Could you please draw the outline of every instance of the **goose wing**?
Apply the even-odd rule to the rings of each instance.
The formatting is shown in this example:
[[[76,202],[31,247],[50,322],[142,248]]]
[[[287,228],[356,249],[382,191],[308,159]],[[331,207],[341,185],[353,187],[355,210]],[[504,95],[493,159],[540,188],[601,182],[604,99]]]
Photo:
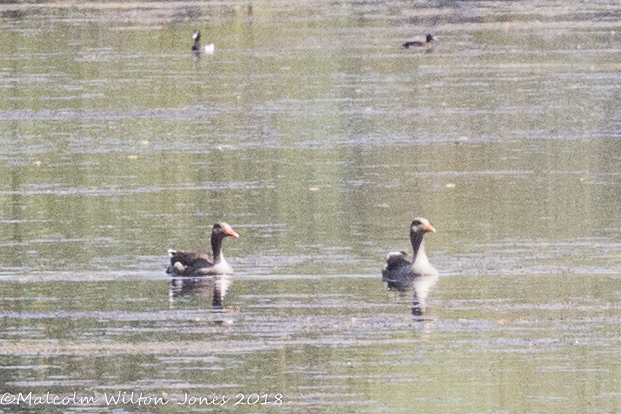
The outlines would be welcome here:
[[[205,252],[180,252],[173,250],[169,250],[170,261],[170,265],[168,268],[167,273],[171,273],[183,276],[191,275],[195,274],[198,269],[206,268],[214,266],[214,261],[212,256]]]

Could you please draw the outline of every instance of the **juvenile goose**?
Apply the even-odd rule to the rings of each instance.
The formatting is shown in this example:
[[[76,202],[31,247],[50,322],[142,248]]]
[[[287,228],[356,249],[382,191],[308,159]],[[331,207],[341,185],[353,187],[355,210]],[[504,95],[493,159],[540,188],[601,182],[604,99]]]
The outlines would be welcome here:
[[[178,276],[201,276],[212,275],[233,274],[233,269],[225,259],[222,252],[222,242],[225,237],[230,236],[235,238],[239,237],[238,233],[234,231],[230,225],[221,221],[213,226],[211,237],[212,254],[201,252],[197,252],[187,253],[169,249],[168,253],[170,257],[170,265],[167,270],[167,274],[172,274]]]
[[[430,263],[425,252],[424,241],[424,235],[429,232],[436,232],[436,229],[424,218],[415,218],[410,225],[410,239],[413,249],[413,259],[411,260],[407,253],[402,251],[388,253],[382,273],[382,278],[390,290],[405,291],[414,289],[414,294],[412,312],[415,315],[421,315],[426,305],[426,299],[430,290],[435,284],[439,276],[438,272]]]

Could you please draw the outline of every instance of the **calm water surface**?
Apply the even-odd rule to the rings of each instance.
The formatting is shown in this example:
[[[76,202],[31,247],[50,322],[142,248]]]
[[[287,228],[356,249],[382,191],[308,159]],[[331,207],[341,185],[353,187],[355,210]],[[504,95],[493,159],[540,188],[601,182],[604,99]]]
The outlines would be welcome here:
[[[83,404],[0,406],[0,412],[226,412],[618,413],[621,390],[621,8],[617,2],[568,2],[246,1],[0,5],[0,393],[92,397],[97,401]],[[411,293],[388,292],[381,282],[381,267],[386,251],[409,248],[408,225],[415,216],[426,216],[439,231],[428,237],[427,252],[440,273],[425,319],[410,315]],[[214,280],[172,285],[165,272],[167,248],[206,249],[212,223],[227,220],[241,235],[225,242],[224,251],[237,270],[222,303],[214,299]],[[171,401],[167,404],[106,403],[105,396],[133,393]],[[196,58],[189,52],[193,30],[217,46],[215,55]],[[438,38],[433,50],[405,50],[400,44],[430,31]],[[232,398],[224,405],[177,405],[187,397]]]

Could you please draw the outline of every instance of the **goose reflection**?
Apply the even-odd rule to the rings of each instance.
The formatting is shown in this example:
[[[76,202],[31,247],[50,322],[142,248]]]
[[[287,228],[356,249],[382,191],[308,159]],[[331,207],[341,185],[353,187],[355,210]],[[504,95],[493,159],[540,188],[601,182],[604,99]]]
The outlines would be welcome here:
[[[192,295],[206,297],[212,296],[212,309],[216,310],[220,310],[224,308],[224,298],[232,282],[228,275],[219,275],[212,277],[177,277],[171,278],[170,287],[169,298],[171,305],[180,297]]]
[[[424,240],[425,234],[429,232],[436,232],[436,229],[431,225],[427,219],[421,218],[415,218],[410,225],[410,239],[413,250],[413,259],[407,253],[402,251],[392,252],[388,253],[382,273],[382,279],[388,289],[401,292],[413,291],[412,315],[416,316],[422,316],[427,306],[427,300],[429,293],[436,283],[439,277],[437,270],[430,264],[425,251]]]

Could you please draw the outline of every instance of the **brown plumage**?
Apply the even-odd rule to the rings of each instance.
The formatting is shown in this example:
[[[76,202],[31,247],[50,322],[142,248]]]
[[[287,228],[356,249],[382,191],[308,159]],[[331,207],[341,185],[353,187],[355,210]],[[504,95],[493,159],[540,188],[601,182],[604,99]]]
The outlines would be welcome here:
[[[424,235],[428,232],[436,232],[435,228],[425,219],[421,217],[413,220],[410,226],[410,239],[413,249],[413,257],[411,258],[406,252],[400,251],[387,253],[386,262],[382,271],[382,279],[390,290],[405,291],[410,290],[414,290],[412,313],[420,316],[423,312],[426,305],[426,299],[430,290],[435,284],[439,275],[436,269],[430,264],[425,251],[424,244]]]
[[[170,258],[170,265],[167,270],[167,273],[179,276],[202,276],[211,275],[232,274],[233,270],[224,257],[222,253],[222,243],[224,238],[230,236],[236,238],[240,236],[236,233],[229,224],[222,222],[214,224],[211,236],[212,254],[205,252],[181,252],[171,249],[168,251]]]

